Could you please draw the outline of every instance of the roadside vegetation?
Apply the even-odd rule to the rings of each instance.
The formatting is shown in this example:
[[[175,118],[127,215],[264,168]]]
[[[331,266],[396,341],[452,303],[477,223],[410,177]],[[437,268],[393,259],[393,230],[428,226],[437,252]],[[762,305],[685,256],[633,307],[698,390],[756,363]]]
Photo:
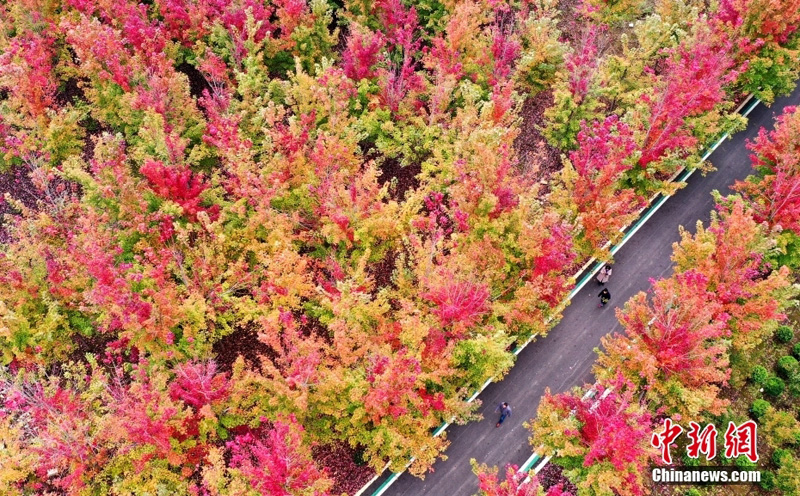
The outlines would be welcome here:
[[[533,481],[524,482],[524,474],[505,481],[507,493],[497,492],[501,484],[487,467],[475,467],[485,494],[551,495],[612,495],[673,494],[698,495],[753,494],[750,486],[673,486],[651,487],[650,467],[663,464],[662,451],[651,444],[652,433],[661,431],[666,418],[685,429],[670,451],[677,465],[729,465],[760,468],[762,480],[756,490],[761,494],[795,494],[799,492],[800,422],[797,417],[800,383],[798,325],[797,251],[791,246],[798,237],[798,193],[786,189],[787,183],[800,187],[798,160],[800,112],[789,106],[772,132],[763,131],[750,146],[755,174],[735,186],[742,194],[719,198],[709,226],[698,224],[695,235],[684,232],[673,248],[674,275],[652,283],[652,288],[631,298],[616,314],[625,332],[604,337],[594,370],[598,382],[560,394],[543,396],[535,418],[529,424],[531,446],[555,465]],[[725,457],[725,431],[731,421],[737,426],[751,419],[757,421],[758,461]],[[715,458],[687,456],[689,422],[717,427]],[[589,389],[596,391],[593,397],[584,396]]]

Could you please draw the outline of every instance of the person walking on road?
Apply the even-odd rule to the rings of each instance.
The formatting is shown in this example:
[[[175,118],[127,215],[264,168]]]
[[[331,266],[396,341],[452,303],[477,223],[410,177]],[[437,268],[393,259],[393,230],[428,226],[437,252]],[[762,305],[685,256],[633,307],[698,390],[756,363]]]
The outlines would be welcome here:
[[[597,276],[597,281],[600,285],[604,285],[609,279],[612,274],[612,269],[609,265],[605,265],[600,271]]]
[[[611,297],[610,293],[607,288],[605,288],[597,295],[600,299],[600,304],[599,302],[598,307],[602,307],[606,305],[607,304]]]
[[[500,416],[499,420],[496,425],[497,428],[503,423],[506,418],[512,416],[512,410],[507,402],[501,402],[497,407],[494,412],[500,412]]]

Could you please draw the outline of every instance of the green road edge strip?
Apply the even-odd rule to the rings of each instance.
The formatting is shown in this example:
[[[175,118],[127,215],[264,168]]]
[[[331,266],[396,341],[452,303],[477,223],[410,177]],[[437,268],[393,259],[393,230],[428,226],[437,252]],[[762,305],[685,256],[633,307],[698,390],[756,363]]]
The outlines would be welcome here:
[[[651,205],[627,233],[620,242],[610,250],[613,256],[639,229],[672,195],[668,196],[657,194],[650,201]],[[584,272],[594,261],[596,265],[580,280],[569,294],[563,303],[571,300],[600,269],[605,262],[597,262],[595,258],[591,258],[576,274]],[[416,458],[412,458],[401,472],[395,472],[381,484],[371,496],[382,496],[387,489],[405,472]],[[741,114],[745,117],[762,101],[750,95],[740,106],[735,113],[739,113],[744,106],[752,99],[748,109]],[[730,133],[726,132],[723,136],[718,139],[706,152],[701,159],[701,162],[705,161],[717,148],[724,140],[730,137]],[[489,378],[479,390],[474,393],[466,402],[470,403],[495,380]],[[675,175],[681,175],[677,182],[684,182],[696,169],[687,170],[683,168],[683,174],[680,169]],[[536,335],[532,335],[523,344],[516,347],[512,352],[517,356],[525,347],[532,342]],[[354,496],[359,496],[388,468],[388,464],[382,472],[378,474],[357,492]],[[434,431],[433,436],[439,436],[452,422],[446,422]],[[540,470],[549,460],[548,456],[536,469]],[[535,452],[529,460],[540,457]],[[658,196],[662,196],[655,204],[651,204]],[[623,230],[631,226],[626,226]]]
[[[541,459],[541,456],[535,452],[523,464],[518,471],[520,473],[528,472],[539,459]]]

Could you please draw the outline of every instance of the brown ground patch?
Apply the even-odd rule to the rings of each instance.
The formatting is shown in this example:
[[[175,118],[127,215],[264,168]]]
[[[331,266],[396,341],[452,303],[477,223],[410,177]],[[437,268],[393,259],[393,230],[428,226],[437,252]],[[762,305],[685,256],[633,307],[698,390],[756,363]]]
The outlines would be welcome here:
[[[368,465],[356,463],[358,451],[345,443],[340,442],[326,445],[317,446],[312,449],[312,456],[318,465],[325,468],[330,478],[334,480],[334,485],[331,489],[330,494],[346,494],[353,495],[376,474]]]
[[[556,172],[560,171],[562,167],[561,154],[559,150],[548,143],[542,134],[541,128],[544,124],[544,111],[553,104],[553,93],[548,89],[526,99],[520,112],[522,119],[519,134],[514,143],[520,162],[522,171],[531,181],[546,182]]]
[[[92,354],[98,357],[102,357],[109,343],[117,338],[114,334],[103,334],[99,333],[89,337],[85,336],[77,331],[70,338],[76,347],[70,356],[70,361],[80,362],[85,360],[85,354]]]
[[[390,252],[385,255],[383,259],[378,262],[371,264],[367,267],[367,271],[372,277],[375,283],[375,290],[376,292],[383,288],[393,286],[392,275],[395,268],[397,256],[397,252]]]
[[[183,62],[176,67],[175,70],[187,76],[190,90],[190,95],[195,98],[198,98],[202,96],[204,90],[212,91],[211,87],[206,79],[199,70],[192,65],[186,62]]]
[[[224,372],[231,372],[233,364],[241,354],[248,366],[259,369],[261,364],[261,356],[265,356],[269,358],[276,358],[277,356],[273,349],[259,340],[255,327],[251,325],[246,327],[240,327],[231,334],[225,336],[214,344],[212,349],[219,369]]]
[[[11,241],[6,228],[7,223],[6,214],[18,214],[17,210],[13,208],[5,198],[7,192],[12,198],[21,202],[28,208],[35,209],[37,205],[37,201],[42,199],[42,192],[34,186],[27,172],[24,167],[15,167],[8,171],[0,174],[0,243],[7,243]]]
[[[563,469],[559,466],[553,463],[548,463],[538,474],[538,479],[540,484],[546,491],[551,487],[559,484],[563,484],[563,490],[570,494],[577,495],[577,487],[568,480],[563,474]]]
[[[306,337],[313,336],[330,346],[333,346],[333,338],[332,334],[327,327],[320,322],[317,318],[300,312],[296,312],[295,319],[298,324],[299,329],[302,335]]]
[[[81,85],[88,82],[88,79],[83,79],[71,78],[62,83],[59,91],[56,96],[56,102],[59,107],[63,107],[70,103],[86,102],[87,101]]]
[[[572,32],[570,28],[574,23],[577,16],[575,11],[581,0],[559,0],[556,10],[560,13],[558,24],[558,28],[562,31],[564,38],[571,39]]]
[[[381,162],[380,168],[382,173],[378,180],[381,187],[388,182],[390,183],[389,192],[391,198],[401,202],[405,197],[407,191],[418,188],[420,184],[418,176],[421,171],[421,163],[416,163],[403,166],[398,159],[391,159],[387,158]]]

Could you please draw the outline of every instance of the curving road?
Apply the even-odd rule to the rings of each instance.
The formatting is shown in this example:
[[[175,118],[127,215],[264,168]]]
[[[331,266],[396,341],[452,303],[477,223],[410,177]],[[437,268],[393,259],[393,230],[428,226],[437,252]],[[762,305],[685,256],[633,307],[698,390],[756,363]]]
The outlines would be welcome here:
[[[515,366],[502,382],[491,384],[479,397],[483,403],[480,410],[485,419],[465,425],[448,427],[447,437],[452,442],[446,453],[449,459],[435,463],[434,470],[423,481],[404,472],[383,494],[391,496],[471,496],[477,492],[477,480],[470,471],[469,459],[501,467],[509,463],[521,466],[532,452],[528,442],[528,431],[521,425],[533,416],[546,387],[555,393],[566,391],[574,386],[593,382],[591,367],[595,358],[594,348],[599,346],[601,337],[610,332],[618,332],[622,329],[615,317],[614,307],[622,304],[636,293],[649,288],[649,279],[668,276],[671,270],[672,244],[679,240],[678,227],[682,225],[694,232],[697,219],[707,223],[713,206],[711,191],[730,192],[729,186],[751,173],[749,154],[745,147],[746,140],[754,138],[761,127],[772,128],[773,119],[788,105],[800,105],[800,86],[790,96],[779,99],[769,109],[761,103],[749,114],[749,127],[721,144],[709,159],[718,170],[703,176],[697,172],[688,179],[688,185],[665,203],[616,254],[613,277],[607,285],[612,295],[611,303],[602,309],[596,308],[598,287],[593,280],[576,294],[561,321],[546,337],[531,344],[519,355]],[[499,428],[495,428],[497,417],[493,410],[500,401],[508,401],[513,408],[513,415]],[[390,474],[385,473],[362,494],[371,496]]]

